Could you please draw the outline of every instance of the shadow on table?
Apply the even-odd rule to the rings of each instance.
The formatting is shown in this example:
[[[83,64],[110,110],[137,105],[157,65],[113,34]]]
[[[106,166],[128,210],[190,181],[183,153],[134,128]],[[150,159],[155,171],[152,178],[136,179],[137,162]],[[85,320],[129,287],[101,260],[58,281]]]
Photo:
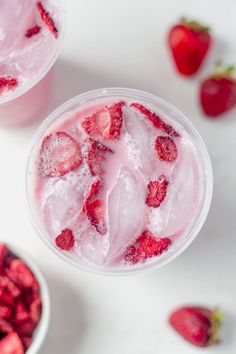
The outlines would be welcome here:
[[[77,352],[81,345],[86,328],[86,315],[85,317],[83,302],[78,292],[65,281],[65,279],[52,277],[49,274],[48,281],[51,303],[51,314],[49,327],[46,338],[38,354],[61,354]]]

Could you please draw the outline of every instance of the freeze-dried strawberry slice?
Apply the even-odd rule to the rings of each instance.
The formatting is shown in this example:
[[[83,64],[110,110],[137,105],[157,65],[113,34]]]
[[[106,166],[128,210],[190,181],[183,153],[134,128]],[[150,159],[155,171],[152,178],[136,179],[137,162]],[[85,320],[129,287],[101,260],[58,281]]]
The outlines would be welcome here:
[[[16,332],[11,332],[13,333],[10,333],[1,340],[0,341],[0,353],[3,354],[24,354],[24,350],[23,345],[21,340]]]
[[[27,266],[19,259],[14,259],[10,262],[9,266],[5,271],[7,276],[20,288],[38,288],[39,286],[37,281],[33,274]]]
[[[35,25],[34,27],[30,28],[26,31],[25,35],[27,38],[31,38],[31,37],[36,35],[40,32],[41,28],[39,25]]]
[[[0,302],[0,318],[2,318],[7,319],[11,317],[12,313],[12,309],[9,305],[5,304],[1,304]]]
[[[161,203],[162,203],[166,196],[166,194],[168,183],[165,176],[164,175],[160,175],[156,181],[150,181],[148,185],[148,194],[146,199],[146,203],[149,207],[153,207],[155,208],[159,207]]]
[[[75,241],[75,239],[73,233],[70,229],[64,229],[61,234],[56,237],[55,242],[58,248],[62,249],[60,250],[64,250],[68,251],[70,250],[74,247]]]
[[[125,253],[124,258],[126,262],[133,264],[140,262],[153,257],[156,256],[160,255],[165,251],[166,251],[171,244],[171,240],[167,237],[163,238],[157,238],[153,235],[147,230],[145,230],[136,240],[132,245],[128,247]]]
[[[5,263],[5,261],[8,255],[8,250],[5,244],[1,244],[0,242],[0,273]]]
[[[16,87],[18,84],[17,80],[14,78],[10,78],[0,77],[0,92],[4,89],[10,90]]]
[[[60,131],[51,134],[44,138],[41,148],[40,152],[39,161],[39,170],[43,176],[48,176],[55,177],[62,176],[76,169],[81,165],[82,161],[81,149],[79,143],[73,138],[65,132]]]
[[[29,319],[29,314],[26,307],[22,301],[23,300],[20,300],[16,302],[14,310],[15,314],[12,320],[12,322],[16,325],[17,325],[26,321]]]
[[[13,304],[15,298],[16,298],[20,295],[20,291],[16,285],[6,276],[0,276],[0,297],[1,301],[11,305],[12,304]]]
[[[38,2],[37,5],[38,10],[42,20],[46,25],[53,35],[54,35],[56,39],[58,35],[58,31],[55,25],[55,23],[51,15],[44,7],[41,2]]]
[[[101,164],[105,158],[105,155],[107,152],[112,153],[114,152],[112,150],[101,143],[97,141],[90,139],[91,143],[88,153],[87,158],[87,163],[89,168],[92,175],[93,176],[98,176],[103,174],[103,172]]]
[[[30,307],[30,314],[31,318],[34,323],[38,324],[39,320],[40,320],[42,311],[42,302],[40,298],[38,296],[38,298],[34,300]]]
[[[25,349],[27,350],[30,346],[32,343],[32,338],[27,336],[22,336],[21,339],[23,343]]]
[[[24,289],[24,291],[22,295],[24,302],[29,308],[30,306],[34,301],[36,299],[39,297],[39,289],[36,287],[32,288]]]
[[[155,148],[159,158],[160,159],[167,162],[172,162],[177,159],[178,153],[177,148],[175,143],[174,142],[170,137],[162,136],[158,136],[156,139],[155,144]]]
[[[29,320],[25,322],[16,326],[15,325],[15,330],[16,330],[20,337],[26,337],[24,336],[30,337],[32,336],[35,329],[37,325],[37,324],[32,321],[33,320]]]
[[[4,319],[0,318],[0,334],[4,333],[3,334],[9,333],[13,331],[13,327],[12,326],[9,322]]]
[[[179,135],[174,129],[171,125],[166,124],[156,113],[152,112],[144,106],[142,104],[136,103],[132,103],[130,106],[138,110],[139,111],[144,115],[152,122],[154,126],[163,132],[171,136],[172,137],[179,137]]]
[[[99,233],[103,235],[106,234],[107,229],[105,223],[105,205],[104,201],[100,199],[96,199],[96,196],[101,188],[101,182],[100,180],[96,180],[92,185],[88,196],[84,204],[84,211],[86,214],[90,222],[96,229]]]
[[[122,112],[122,107],[124,104],[124,102],[118,102],[112,104],[108,106],[105,106],[95,112],[92,116],[84,118],[81,124],[85,131],[91,136],[95,138],[99,136],[105,138],[103,139],[117,140],[120,138],[120,134],[123,121]]]

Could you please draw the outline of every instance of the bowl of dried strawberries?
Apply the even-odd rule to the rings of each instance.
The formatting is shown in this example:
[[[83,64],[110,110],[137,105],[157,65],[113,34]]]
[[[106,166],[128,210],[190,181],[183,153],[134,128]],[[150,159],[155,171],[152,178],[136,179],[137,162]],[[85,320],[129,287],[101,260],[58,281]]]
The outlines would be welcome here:
[[[48,328],[50,311],[50,304],[48,288],[45,280],[41,272],[34,262],[26,255],[24,251],[20,251],[16,248],[0,242],[0,354],[32,354],[37,353],[45,337]]]

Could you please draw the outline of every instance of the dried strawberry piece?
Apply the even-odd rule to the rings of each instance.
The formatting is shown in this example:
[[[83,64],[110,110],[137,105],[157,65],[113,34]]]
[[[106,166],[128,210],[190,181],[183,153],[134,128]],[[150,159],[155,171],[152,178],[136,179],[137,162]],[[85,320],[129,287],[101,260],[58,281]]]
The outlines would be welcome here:
[[[168,183],[165,176],[164,175],[160,175],[156,181],[150,181],[148,185],[148,194],[146,199],[146,203],[149,207],[153,207],[155,208],[159,207],[161,203],[162,203],[166,196]]]
[[[0,318],[0,334],[3,333],[9,333],[13,331],[13,328],[11,324],[6,320],[2,318]]]
[[[0,77],[0,93],[1,91],[1,90],[6,89],[10,90],[14,88],[18,85],[18,81],[14,78],[10,78]]]
[[[20,337],[26,337],[24,336],[30,337],[32,336],[35,329],[37,325],[38,324],[34,323],[31,319],[27,321],[16,326],[15,325],[15,330],[16,330]]]
[[[8,255],[8,250],[5,244],[1,244],[0,242],[0,273],[3,268]]]
[[[82,126],[87,133],[88,134],[93,137],[102,137],[105,139],[115,140],[119,140],[123,121],[122,105],[123,106],[125,102],[118,102],[112,104],[108,106],[105,106],[95,112],[92,116],[84,118],[82,122]]]
[[[12,305],[17,297],[20,295],[20,291],[16,285],[6,276],[0,276],[0,296],[1,302]]]
[[[34,300],[30,307],[30,312],[31,318],[34,323],[38,324],[39,321],[41,317],[42,309],[42,302],[40,298],[38,296],[38,298]]]
[[[171,242],[170,238],[164,237],[166,238],[157,238],[153,235],[147,230],[145,230],[136,240],[132,245],[128,247],[125,253],[124,257],[125,261],[132,264],[136,264],[141,261],[160,255],[165,251],[168,249],[171,244]]]
[[[24,289],[24,291],[22,295],[24,302],[27,306],[27,307],[31,307],[30,306],[34,301],[36,299],[39,297],[39,289],[38,289],[34,287],[35,288]]]
[[[39,170],[43,176],[48,176],[55,177],[62,176],[76,169],[81,165],[82,161],[81,149],[79,143],[73,138],[65,132],[55,132],[44,138],[41,148],[40,152],[39,161]]]
[[[5,304],[1,304],[0,302],[0,318],[2,318],[7,319],[11,317],[12,313],[12,309],[9,305]]]
[[[19,259],[13,259],[10,263],[8,269],[7,267],[5,271],[7,276],[20,288],[36,288],[36,290],[39,286],[37,281],[33,274],[23,261]]]
[[[152,112],[144,106],[142,104],[136,103],[132,103],[130,106],[136,109],[146,116],[153,124],[154,126],[163,132],[171,136],[172,137],[179,137],[179,133],[176,132],[172,126],[165,123],[156,113]]]
[[[96,199],[96,195],[97,195],[101,188],[101,182],[100,180],[96,180],[91,186],[89,194],[84,204],[84,211],[86,214],[90,222],[90,224],[94,226],[99,233],[103,235],[106,234],[107,230],[105,223],[105,205],[104,201],[100,199]]]
[[[27,350],[30,346],[32,343],[32,338],[27,336],[22,336],[21,339],[23,343],[25,349]]]
[[[0,341],[0,353],[3,354],[24,354],[24,350],[22,342],[20,338],[16,332],[11,332],[13,333],[10,333],[6,336]]]
[[[46,25],[53,35],[54,35],[56,39],[58,35],[58,31],[55,25],[55,23],[52,17],[49,12],[45,9],[41,2],[38,2],[37,5],[38,10],[40,14],[42,20]]]
[[[12,322],[16,325],[17,325],[26,321],[29,319],[29,314],[25,305],[22,301],[23,300],[18,300],[15,305],[14,312],[14,318],[13,316]]]
[[[25,35],[27,38],[31,38],[31,37],[36,35],[41,31],[41,27],[39,25],[35,25],[35,26],[31,28],[26,31]]]
[[[158,136],[156,139],[155,144],[155,148],[157,152],[159,159],[160,159],[167,162],[172,162],[176,159],[178,155],[178,151],[176,145],[173,140],[169,137],[163,136]]]
[[[60,250],[64,250],[68,251],[71,250],[74,246],[75,242],[75,238],[72,231],[69,229],[64,229],[61,234],[56,237],[55,242],[58,248],[62,249]]]
[[[88,153],[87,158],[87,163],[89,168],[92,175],[93,176],[98,176],[103,174],[104,173],[101,166],[102,161],[105,159],[105,155],[107,152],[112,153],[114,152],[112,150],[101,143],[97,141],[90,139],[91,143]]]

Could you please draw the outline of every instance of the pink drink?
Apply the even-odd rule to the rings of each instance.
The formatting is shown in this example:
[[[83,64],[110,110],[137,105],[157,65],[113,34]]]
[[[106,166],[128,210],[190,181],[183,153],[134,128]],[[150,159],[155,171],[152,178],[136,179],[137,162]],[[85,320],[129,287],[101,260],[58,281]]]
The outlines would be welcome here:
[[[63,32],[63,12],[61,2],[57,0],[1,0],[0,5],[0,123],[14,126],[22,124],[38,118],[47,105],[50,95],[51,75],[46,75],[52,66],[58,54],[61,44]]]
[[[184,116],[167,103],[151,95],[139,91],[126,89],[108,89],[95,91],[79,96],[58,109],[44,122],[32,144],[27,172],[27,187],[28,199],[35,226],[47,243],[65,258],[82,267],[105,272],[124,273],[163,265],[180,253],[189,245],[199,231],[206,217],[210,204],[212,189],[211,165],[204,144],[196,131]]]

